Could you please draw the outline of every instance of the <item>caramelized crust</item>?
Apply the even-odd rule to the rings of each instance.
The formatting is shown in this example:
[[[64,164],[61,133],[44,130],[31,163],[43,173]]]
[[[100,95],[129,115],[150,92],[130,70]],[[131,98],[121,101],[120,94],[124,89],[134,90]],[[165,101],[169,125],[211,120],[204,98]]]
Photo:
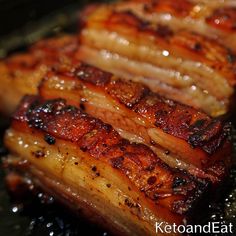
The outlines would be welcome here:
[[[185,215],[193,206],[205,190],[208,184],[206,181],[198,180],[180,171],[170,168],[166,165],[148,148],[144,145],[140,144],[132,144],[121,138],[117,132],[109,125],[105,124],[99,120],[88,115],[75,107],[66,104],[65,100],[60,99],[44,101],[36,97],[26,97],[15,114],[13,119],[12,128],[22,132],[32,132],[36,135],[39,131],[44,135],[44,139],[48,144],[53,145],[59,140],[69,141],[75,145],[83,152],[91,156],[105,165],[109,165],[113,168],[119,171],[130,180],[132,184],[138,188],[147,198],[164,207],[176,214]]]
[[[150,146],[161,147],[171,153],[171,155],[166,155],[164,161],[173,166],[170,162],[172,154],[176,158],[196,167],[200,169],[200,173],[196,169],[192,173],[197,176],[210,178],[213,182],[222,180],[226,174],[229,166],[229,161],[231,154],[231,145],[228,140],[230,125],[218,119],[213,119],[204,113],[187,106],[162,97],[157,94],[152,92],[146,86],[134,82],[120,79],[107,72],[80,62],[73,62],[72,65],[62,65],[52,72],[49,72],[40,85],[39,90],[40,95],[45,99],[49,99],[61,97],[67,100],[70,105],[80,107],[90,114],[101,119],[105,122],[112,124],[115,128],[130,132],[132,136],[137,135],[142,139],[141,142]],[[100,96],[103,100],[95,99]],[[222,152],[226,158],[222,159]],[[209,175],[204,174],[201,171],[207,172]],[[218,171],[211,171],[218,168]],[[187,167],[188,171],[192,168]],[[173,165],[176,167],[177,163]]]
[[[100,91],[110,96],[117,103],[123,105],[128,109],[143,117],[156,127],[173,136],[184,140],[194,147],[201,147],[209,154],[213,154],[223,144],[227,137],[229,125],[216,118],[214,120],[204,113],[190,107],[165,98],[160,96],[156,93],[151,92],[147,87],[139,83],[123,80],[116,77],[109,73],[83,63],[73,63],[73,67],[59,68],[57,72],[49,72],[46,77],[46,80],[43,81],[40,86],[40,94],[44,96],[43,88],[47,89],[47,81],[48,79],[62,76],[62,79],[78,81],[77,88],[82,89],[82,86],[85,85],[92,89]],[[213,148],[211,144],[213,142],[218,144]],[[78,97],[83,94],[78,91]]]

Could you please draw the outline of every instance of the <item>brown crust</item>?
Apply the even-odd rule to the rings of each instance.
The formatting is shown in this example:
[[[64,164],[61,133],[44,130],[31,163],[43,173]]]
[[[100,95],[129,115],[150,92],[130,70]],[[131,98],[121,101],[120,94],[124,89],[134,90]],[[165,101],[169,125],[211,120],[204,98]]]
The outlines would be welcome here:
[[[227,139],[230,128],[230,125],[218,119],[213,119],[204,113],[190,107],[162,97],[155,93],[153,93],[146,87],[138,83],[119,79],[111,76],[111,74],[85,64],[84,63],[74,62],[72,67],[67,67],[68,71],[63,68],[61,72],[59,67],[57,72],[49,72],[46,78],[65,76],[70,80],[75,80],[79,79],[79,82],[93,89],[97,89],[101,90],[119,104],[123,105],[128,109],[146,119],[155,127],[175,137],[183,140],[190,144],[194,148],[200,148],[209,155],[211,155],[221,148]],[[44,90],[44,81],[40,87],[40,92],[43,97]]]
[[[41,132],[46,135],[52,136],[56,140],[58,139],[70,141],[79,147],[81,151],[95,158],[112,166],[113,168],[118,170],[132,182],[140,191],[144,193],[146,197],[167,208],[172,212],[177,214],[184,215],[192,208],[206,189],[209,183],[199,179],[195,179],[184,172],[169,168],[148,148],[144,145],[140,144],[132,144],[121,138],[117,132],[110,126],[84,113],[75,107],[67,105],[65,100],[59,99],[55,100],[43,101],[36,97],[26,97],[20,106],[14,117],[12,127],[23,132],[28,132],[27,129],[33,129],[36,133]]]

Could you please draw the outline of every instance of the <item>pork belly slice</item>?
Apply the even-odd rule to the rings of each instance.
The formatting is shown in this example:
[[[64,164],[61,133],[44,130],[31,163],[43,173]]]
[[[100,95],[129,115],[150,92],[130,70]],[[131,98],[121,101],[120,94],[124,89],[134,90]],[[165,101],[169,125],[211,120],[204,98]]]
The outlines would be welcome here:
[[[132,0],[130,1],[126,1],[115,4],[116,10],[128,10],[134,13],[144,20],[160,24],[166,25],[176,32],[183,30],[191,31],[206,36],[204,37],[215,39],[235,52],[236,44],[236,29],[235,25],[236,21],[236,5],[235,1],[199,1],[183,0],[171,1],[173,0],[160,1],[150,0],[152,1],[138,0]]]
[[[80,49],[79,57],[88,63],[110,72],[120,77],[142,83],[149,87],[151,90],[163,95],[169,97],[169,98],[196,108],[200,108],[204,110],[209,114],[214,116],[225,113],[228,108],[228,103],[218,101],[215,97],[204,91],[194,85],[181,88],[182,87],[174,87],[165,83],[165,78],[172,78],[179,73],[172,71],[172,72],[163,70],[155,67],[149,64],[128,59],[117,54],[114,54],[105,50],[97,50],[89,48],[83,45]],[[157,79],[149,79],[151,78],[157,78],[157,76],[161,76]],[[163,80],[159,80],[160,77]]]
[[[166,163],[170,166],[188,170],[191,174],[204,178],[208,178],[215,182],[222,180],[226,174],[231,162],[231,145],[228,140],[228,136],[230,125],[218,119],[211,118],[206,114],[188,106],[178,103],[160,96],[156,93],[151,92],[147,87],[139,83],[120,79],[107,72],[80,62],[73,62],[72,65],[62,65],[53,71],[50,71],[40,85],[39,90],[40,95],[45,99],[62,98],[66,99],[69,104],[82,108],[88,113],[112,125],[122,136],[131,141],[143,143],[151,147],[154,152]]]
[[[0,111],[6,114],[9,114],[15,111],[16,107],[23,96],[27,94],[37,94],[37,87],[42,78],[49,69],[51,65],[55,64],[60,61],[66,61],[75,51],[77,47],[78,42],[75,36],[64,35],[59,37],[47,39],[40,41],[31,47],[30,47],[28,51],[24,53],[19,53],[11,56],[1,61],[0,62],[1,85],[0,88]]]
[[[129,235],[155,235],[155,222],[174,222],[178,224],[190,219],[192,213],[200,200],[209,189],[210,185],[207,181],[195,178],[185,173],[169,167],[145,145],[132,143],[124,139],[109,125],[104,123],[100,120],[88,115],[76,107],[69,105],[62,99],[49,100],[45,101],[37,97],[30,97],[24,99],[15,114],[10,128],[5,135],[5,145],[15,158],[13,164],[17,170],[28,174],[41,182],[47,179],[54,189],[51,193],[60,194],[61,185],[68,197],[76,204],[79,199],[86,203],[108,221],[122,232]]]
[[[235,78],[235,64],[234,55],[226,48],[214,41],[205,37],[191,32],[183,31],[176,33],[166,26],[148,22],[143,20],[130,11],[116,11],[112,5],[104,5],[85,13],[84,22],[84,28],[81,33],[81,46],[77,56],[82,60],[106,70],[115,73],[119,71],[124,74],[130,79],[135,79],[146,83],[154,91],[158,90],[157,83],[162,84],[163,94],[171,98],[187,103],[192,100],[191,105],[202,109],[211,115],[215,116],[226,113],[229,108],[231,99],[234,92]],[[168,87],[179,90],[179,94],[168,91]],[[183,96],[189,98],[186,100],[181,97],[182,91],[186,92]],[[207,100],[206,105],[204,102],[204,96]]]

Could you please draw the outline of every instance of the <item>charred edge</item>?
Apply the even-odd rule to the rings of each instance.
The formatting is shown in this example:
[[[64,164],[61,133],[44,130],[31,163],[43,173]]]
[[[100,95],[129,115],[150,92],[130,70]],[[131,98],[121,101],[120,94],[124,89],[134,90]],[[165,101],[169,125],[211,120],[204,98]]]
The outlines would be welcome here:
[[[193,147],[203,147],[205,144],[205,149],[208,153],[212,153],[214,151],[209,149],[210,146],[207,147],[207,142],[218,137],[219,133],[222,132],[222,128],[224,125],[224,121],[218,121],[216,122],[204,113],[202,113],[190,107],[159,96],[159,95],[151,92],[149,88],[139,83],[117,79],[110,74],[99,69],[85,64],[81,63],[73,68],[74,74],[70,75],[73,78],[79,78],[82,83],[87,83],[93,86],[102,88],[103,92],[109,94],[114,99],[136,113],[140,114],[142,117],[144,110],[147,115],[149,112],[149,117],[155,117],[155,120],[152,121],[156,127],[161,129],[165,132],[176,137],[183,138]],[[44,106],[44,110],[49,113],[52,112],[53,106],[49,103]],[[40,128],[43,128],[40,119],[34,119],[35,124]],[[80,101],[80,110],[85,110],[84,101]],[[191,122],[195,116],[200,117],[192,125]],[[62,99],[57,101],[63,103]],[[75,108],[71,107],[71,111]],[[222,143],[223,139],[221,139]]]
[[[212,121],[206,128],[202,129],[198,129],[198,131],[191,135],[190,136],[188,140],[189,144],[193,147],[202,146],[212,139],[213,137],[217,138],[218,135],[223,131],[222,128],[222,122],[216,119]]]
[[[200,205],[203,199],[205,195],[205,198],[212,184],[208,180],[198,179],[194,182],[193,186],[191,183],[193,182],[190,182],[194,179],[193,177],[189,175],[189,179],[185,179],[180,176],[175,177],[172,184],[173,191],[177,193],[182,192],[182,194],[187,194],[188,192],[188,198],[179,200],[173,202],[172,206],[172,211],[176,213],[181,215],[185,214],[189,216],[190,216],[191,212],[199,205]],[[190,190],[192,189],[193,191]]]
[[[67,135],[69,140],[73,140],[73,136],[78,135],[77,139],[77,145],[90,155],[96,158],[103,158],[103,160],[107,160],[114,169],[118,169],[132,181],[136,179],[134,185],[148,197],[153,200],[157,200],[165,198],[161,188],[166,191],[165,188],[172,185],[172,187],[167,194],[170,198],[172,210],[178,213],[185,214],[189,209],[192,203],[196,200],[195,193],[200,193],[201,186],[200,182],[184,172],[181,172],[170,168],[164,163],[147,147],[141,144],[132,144],[125,140],[121,139],[117,132],[108,125],[106,125],[99,120],[91,118],[90,116],[76,110],[78,112],[71,111],[66,104],[54,100],[43,102],[43,101],[32,110],[29,118],[39,117],[37,113],[41,113],[45,112],[45,116],[41,116],[43,131],[51,133],[55,126],[50,126],[46,127],[44,123],[48,121],[48,115],[54,123],[59,121],[60,127],[63,131],[68,128],[66,123],[64,123],[64,117],[68,121],[69,119],[73,129],[77,118],[90,124],[92,120],[96,125],[89,129],[81,135],[81,129],[79,126],[75,133],[69,128]],[[159,171],[162,171],[171,177],[164,180],[157,177]],[[91,169],[97,177],[101,175],[100,174],[95,166],[92,166]],[[178,199],[182,199],[181,202],[171,198],[176,195],[178,195]],[[147,183],[142,181],[144,175],[147,179]],[[58,132],[56,137],[62,138]],[[47,105],[54,102],[55,107],[51,105]],[[58,115],[61,119],[59,120],[55,119]],[[104,147],[104,143],[108,143],[108,146]],[[207,185],[203,184],[203,188]],[[98,132],[93,132],[95,130]]]
[[[113,168],[117,169],[121,169],[123,165],[124,157],[122,156],[120,157],[119,157],[111,159],[111,163]]]
[[[201,130],[204,126],[207,121],[208,120],[200,119],[196,121],[195,122],[195,123],[190,126],[190,130],[193,132],[197,132]]]
[[[114,99],[115,99],[120,103],[124,105],[129,108],[132,108],[136,104],[146,95],[151,91],[147,87],[135,82],[112,78],[112,74],[106,72],[95,67],[90,66],[82,63],[77,67],[74,68],[74,73],[72,76],[79,78],[83,83],[87,83],[98,87],[102,87],[105,91],[107,93]],[[81,100],[80,106],[81,110],[85,110],[84,102]]]
[[[223,145],[227,140],[230,141],[231,134],[232,128],[232,126],[230,122],[229,122],[224,125],[222,130],[215,139],[210,140],[207,144],[203,146],[203,150],[209,154],[212,154],[216,152],[219,148],[223,146]]]
[[[50,145],[54,145],[56,143],[56,139],[52,136],[48,134],[47,133],[44,137],[44,140]]]
[[[57,113],[61,111],[61,108],[65,106],[65,100],[61,99],[56,99],[48,101],[43,103],[43,105],[40,103],[42,102],[40,98],[36,98],[32,104],[29,107],[26,113],[27,119],[29,123],[30,127],[34,127],[39,129],[43,129],[45,125],[41,116],[39,115],[41,114],[45,114],[52,115]]]

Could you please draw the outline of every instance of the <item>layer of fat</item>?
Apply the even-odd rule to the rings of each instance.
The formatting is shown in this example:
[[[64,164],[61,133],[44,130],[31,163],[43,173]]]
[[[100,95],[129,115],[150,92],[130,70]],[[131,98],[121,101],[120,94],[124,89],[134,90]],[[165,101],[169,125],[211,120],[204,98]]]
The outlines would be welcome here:
[[[185,30],[197,33],[206,37],[217,40],[221,43],[225,45],[235,51],[236,43],[236,33],[231,33],[225,32],[211,26],[206,23],[205,18],[209,16],[214,10],[214,9],[227,6],[231,6],[236,7],[236,2],[233,4],[233,0],[230,4],[230,1],[226,2],[219,0],[217,4],[216,1],[211,1],[205,0],[205,2],[203,5],[201,2],[194,7],[193,8],[189,16],[183,17],[177,17],[166,12],[159,12],[155,13],[155,12],[148,13],[143,10],[144,6],[144,3],[127,2],[121,3],[114,5],[117,11],[122,11],[129,10],[131,11],[140,18],[152,23],[157,24],[162,24],[167,26],[175,32],[178,32],[182,30]],[[199,0],[194,2],[199,3]],[[210,2],[212,4],[206,4]]]
[[[155,127],[155,125],[149,122],[143,117],[121,105],[105,93],[84,86],[82,90],[78,94],[78,98],[83,98],[85,111],[92,116],[100,119],[104,122],[112,125],[120,134],[124,138],[134,142],[142,143],[149,146],[154,146],[153,141],[156,145],[154,151],[163,161],[172,167],[176,167],[185,169],[189,169],[190,166],[194,166],[198,168],[202,168],[201,164],[202,160],[206,160],[206,154],[201,150],[196,148],[194,149],[184,140],[170,135]],[[71,100],[70,95],[65,93],[64,98],[67,100]],[[170,155],[163,154],[167,149],[170,153]],[[50,81],[48,81],[50,89],[55,89],[50,86]],[[175,145],[177,141],[179,145]],[[198,154],[198,158],[194,157]]]
[[[178,139],[178,145],[176,145],[177,138],[165,133],[158,129],[143,118],[143,119],[135,113],[131,111],[126,111],[132,115],[128,116],[124,111],[121,113],[107,107],[103,107],[97,104],[106,104],[107,98],[100,96],[93,96],[87,99],[87,104],[85,104],[85,108],[87,113],[100,119],[104,122],[112,125],[119,133],[123,138],[127,139],[132,142],[142,143],[150,147],[154,147],[152,149],[157,155],[160,158],[167,164],[172,167],[177,167],[182,169],[197,168],[202,168],[201,164],[203,159],[205,161],[206,155],[202,151],[197,149],[193,149],[187,142],[181,139]],[[90,91],[90,95],[92,93],[96,94],[96,92]],[[169,153],[167,156],[165,153],[167,150]],[[156,145],[152,144],[153,140]],[[197,154],[198,158],[195,157]]]
[[[88,29],[90,28],[82,30],[82,40],[84,44],[96,49],[103,49],[129,58],[132,60],[136,60],[149,63],[163,69],[175,71],[177,76],[175,76],[170,79],[168,77],[164,78],[157,74],[156,79],[171,85],[174,87],[180,88],[189,87],[190,84],[197,86],[220,99],[231,96],[233,92],[233,90],[226,79],[216,71],[203,63],[172,56],[168,51],[168,49],[162,48],[157,44],[154,44],[155,38],[152,39],[153,43],[147,44],[139,37],[135,39],[138,42],[134,42],[130,39],[117,33],[99,29]]]
[[[170,151],[161,147],[162,146],[157,146],[151,145],[150,147],[157,156],[165,163],[169,166],[173,168],[178,168],[184,170],[189,170],[190,166],[192,169],[196,169],[197,168],[193,166],[182,161],[175,155]],[[129,132],[123,129],[118,128],[114,127],[121,136],[131,142],[138,143],[145,143],[145,140],[141,137],[132,133]]]
[[[218,116],[223,114],[227,112],[228,105],[229,103],[228,99],[224,100],[218,100],[213,96],[194,85],[183,88],[175,88],[169,85],[164,82],[150,78],[150,76],[155,78],[155,75],[151,73],[156,69],[151,65],[146,63],[130,60],[129,59],[116,54],[114,54],[104,50],[99,51],[85,46],[81,46],[79,50],[78,57],[82,60],[92,65],[115,74],[120,77],[126,79],[130,79],[136,82],[140,82],[148,86],[151,90],[160,94],[167,97],[188,105],[201,109],[212,116]],[[140,76],[140,75],[143,70],[148,75]],[[168,73],[168,71],[163,71],[159,73]]]
[[[151,203],[136,191],[135,186],[131,185],[127,179],[107,164],[101,161],[85,155],[72,144],[64,141],[57,140],[55,145],[48,145],[40,136],[27,134],[11,129],[6,132],[5,141],[6,145],[12,153],[19,157],[19,159],[26,160],[37,169],[41,171],[48,177],[52,179],[57,180],[65,184],[68,189],[76,189],[80,193],[86,192],[91,197],[89,200],[95,201],[90,203],[105,217],[110,213],[105,210],[108,208],[117,213],[116,215],[110,215],[112,221],[114,222],[126,232],[138,232],[137,235],[155,235],[154,223],[164,220],[152,212],[151,208],[153,207]],[[35,158],[34,152],[41,151],[45,153],[45,157]],[[129,208],[125,203],[127,199],[137,207]],[[96,166],[96,171],[91,170]],[[106,187],[110,184],[110,188]],[[106,204],[107,208],[103,206]]]

